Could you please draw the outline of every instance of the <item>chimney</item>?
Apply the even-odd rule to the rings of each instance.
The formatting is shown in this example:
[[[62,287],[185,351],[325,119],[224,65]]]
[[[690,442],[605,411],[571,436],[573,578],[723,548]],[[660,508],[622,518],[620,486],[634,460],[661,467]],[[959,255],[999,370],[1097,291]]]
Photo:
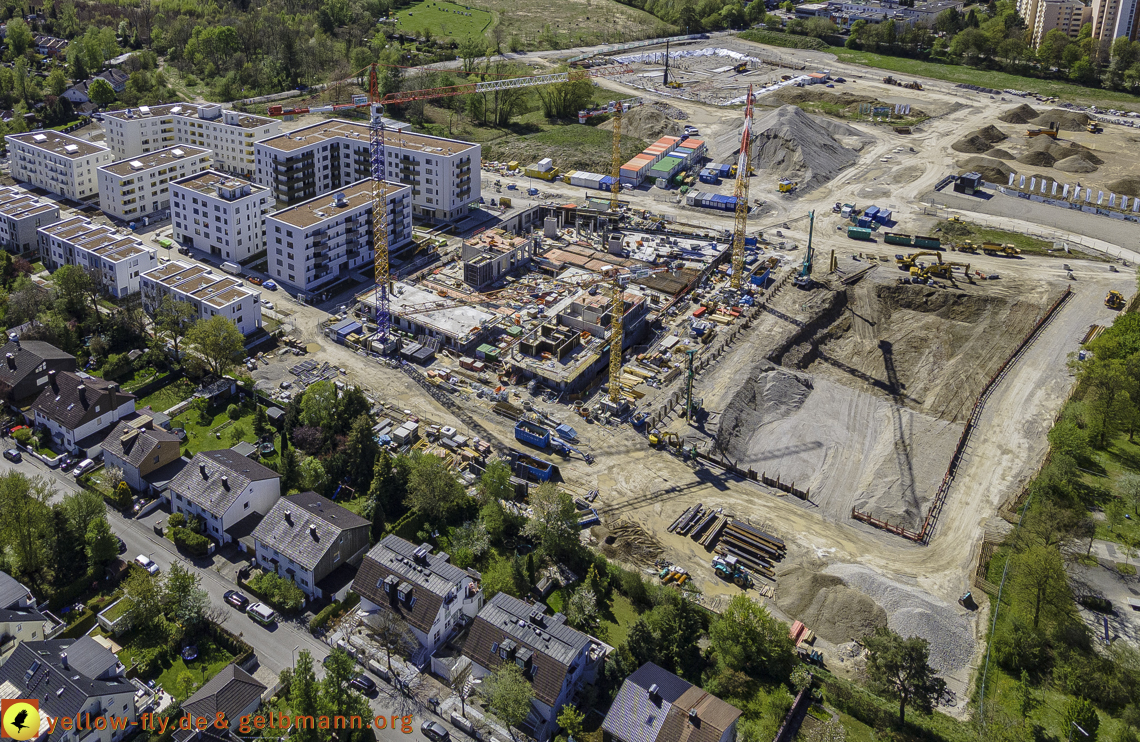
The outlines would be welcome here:
[[[284,518],[286,523],[291,526],[293,525],[292,514],[290,510],[286,510],[284,513]]]
[[[223,489],[229,490],[228,477],[228,476],[224,475],[221,478],[221,482]]]
[[[65,652],[60,652],[60,661],[62,666],[65,671],[69,669],[67,653]]]
[[[15,333],[10,333],[8,337],[10,342],[14,343],[18,348],[20,347],[19,336]]]
[[[6,353],[6,358],[7,364],[9,368],[14,370],[16,368],[15,359],[13,354],[9,352],[10,353]]]
[[[206,467],[207,466],[203,463],[200,464],[200,469],[201,475],[203,479],[208,479]]]
[[[315,524],[310,524],[309,528],[310,534],[313,540],[318,540],[317,533],[317,529]]]
[[[690,723],[695,726],[699,724],[699,719],[698,714],[696,708],[691,708],[688,713]]]
[[[84,384],[80,384],[77,386],[77,390],[81,403],[85,405],[87,404],[86,393],[86,388]]]

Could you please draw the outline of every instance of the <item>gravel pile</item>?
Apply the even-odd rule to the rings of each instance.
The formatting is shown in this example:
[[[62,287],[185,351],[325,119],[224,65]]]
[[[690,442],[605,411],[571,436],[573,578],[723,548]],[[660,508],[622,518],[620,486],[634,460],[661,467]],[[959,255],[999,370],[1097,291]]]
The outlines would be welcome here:
[[[680,136],[683,132],[683,126],[671,116],[665,116],[653,105],[634,108],[623,114],[622,121],[622,137],[630,136],[652,142],[664,136]],[[600,130],[613,130],[613,120],[611,119],[597,126]]]
[[[1088,115],[1082,112],[1062,109],[1051,109],[1040,114],[1032,123],[1038,127],[1047,128],[1055,122],[1059,129],[1065,131],[1084,131],[1089,120]]]
[[[972,133],[993,144],[997,143],[1009,138],[1009,136],[992,124],[987,126]]]
[[[1125,195],[1136,198],[1140,198],[1140,177],[1134,176],[1130,176],[1113,181],[1107,184],[1107,188],[1114,193]]]
[[[1016,161],[1030,166],[1047,167],[1051,167],[1057,161],[1055,157],[1047,151],[1041,150],[1031,150],[1016,159]]]
[[[923,591],[888,579],[863,566],[851,564],[832,564],[823,571],[827,574],[839,578],[847,585],[860,591],[887,612],[887,627],[904,637],[918,636],[930,642],[930,664],[941,673],[952,673],[967,666],[973,655],[975,644],[967,616],[957,606],[940,601]]]
[[[952,149],[958,152],[969,154],[980,154],[986,152],[992,147],[992,143],[974,133],[972,133],[956,141],[951,145]]]
[[[688,114],[677,107],[661,101],[653,102],[653,107],[664,115],[675,120],[688,120]]]
[[[1097,166],[1081,155],[1073,155],[1056,162],[1054,166],[1055,169],[1071,173],[1091,173],[1097,170]]]
[[[777,605],[785,615],[802,622],[824,640],[837,644],[863,638],[880,626],[887,626],[888,619],[886,611],[865,594],[848,586],[838,577],[819,573],[801,566],[793,566],[778,574]]]
[[[1016,159],[1014,155],[1005,149],[995,148],[983,153],[988,157],[1005,160],[1012,160]]]
[[[1041,113],[1026,104],[1021,104],[997,117],[999,121],[1014,124],[1027,124],[1036,119]]]

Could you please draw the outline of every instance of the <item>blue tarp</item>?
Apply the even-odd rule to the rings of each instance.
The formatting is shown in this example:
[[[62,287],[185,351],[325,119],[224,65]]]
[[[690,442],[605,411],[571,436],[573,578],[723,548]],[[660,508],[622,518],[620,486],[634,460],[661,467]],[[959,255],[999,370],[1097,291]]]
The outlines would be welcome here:
[[[603,176],[601,180],[601,185],[605,188],[610,188],[614,182],[614,178],[611,176]]]

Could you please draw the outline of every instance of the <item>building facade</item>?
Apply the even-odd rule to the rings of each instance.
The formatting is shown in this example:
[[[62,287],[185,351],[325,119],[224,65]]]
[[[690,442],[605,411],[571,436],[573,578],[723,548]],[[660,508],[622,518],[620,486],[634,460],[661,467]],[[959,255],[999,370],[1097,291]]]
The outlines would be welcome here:
[[[212,152],[214,168],[249,178],[253,177],[255,170],[254,144],[259,140],[277,135],[280,131],[281,122],[275,119],[243,113],[223,108],[217,104],[202,104],[182,103],[140,107],[104,113],[102,125],[108,145],[119,158],[127,159],[180,144],[205,148]]]
[[[316,291],[348,275],[350,271],[370,265],[374,261],[372,179],[355,183],[341,191],[313,199],[268,215],[264,221],[270,274],[278,280],[305,291]],[[383,188],[387,209],[389,255],[394,258],[412,245],[412,189],[407,186],[385,182]]]
[[[12,187],[0,187],[0,246],[15,254],[20,254],[36,250],[38,245],[37,229],[42,226],[46,226],[59,221],[60,210],[56,203],[41,200],[23,189]]]
[[[206,267],[181,261],[173,261],[143,274],[140,279],[144,311],[153,316],[164,298],[168,296],[176,300],[187,302],[193,306],[202,320],[221,314],[231,320],[243,335],[248,335],[261,327],[261,316],[260,293],[241,281],[227,275],[216,274]]]
[[[265,248],[265,217],[274,201],[265,187],[212,170],[206,170],[171,183],[171,215],[173,226],[173,240],[182,245],[201,250],[228,261],[244,261]]]
[[[1024,18],[1027,26],[1031,31],[1031,38],[1034,48],[1038,47],[1050,31],[1059,30],[1071,38],[1077,38],[1084,23],[1093,21],[1093,6],[1087,6],[1079,0],[1020,0],[1017,6],[1018,14]]]
[[[118,384],[97,378],[70,372],[49,372],[49,381],[32,406],[35,426],[48,429],[57,444],[73,454],[101,443],[103,435],[93,441],[87,439],[107,430],[124,417],[134,412],[136,396],[120,391]]]
[[[132,234],[125,234],[104,225],[97,225],[82,217],[73,217],[38,229],[41,259],[54,270],[64,265],[77,265],[86,269],[101,284],[104,291],[116,297],[123,297],[140,289],[140,275],[158,265],[157,249],[147,247]]]
[[[124,221],[135,221],[151,214],[169,209],[171,201],[169,182],[199,173],[209,167],[210,151],[201,147],[179,146],[159,150],[128,160],[123,160],[98,167],[100,205],[104,213]]]
[[[190,463],[172,480],[164,497],[168,498],[172,511],[202,518],[204,534],[223,544],[235,540],[227,531],[249,516],[265,516],[280,496],[280,478],[278,474],[230,449],[197,453]]]
[[[10,156],[10,172],[13,179],[34,185],[61,196],[77,201],[83,201],[98,195],[97,168],[114,161],[114,153],[105,146],[53,131],[39,131],[20,134],[10,134],[5,137]]]
[[[332,192],[371,177],[369,129],[367,125],[341,120],[330,120],[259,142],[255,145],[258,183],[268,187],[281,205],[289,206]],[[480,198],[479,166],[481,157],[481,145],[395,130],[385,134],[385,179],[411,186],[413,215],[425,220],[452,221],[463,217]]]
[[[1138,10],[1139,0],[1093,0],[1088,20],[1092,23],[1092,37],[1108,44],[1123,35],[1133,41],[1137,41],[1140,31],[1140,14]]]
[[[179,459],[181,442],[177,435],[154,426],[152,417],[144,414],[133,419],[120,421],[105,438],[101,446],[106,467],[115,466],[122,470],[124,480],[136,491],[148,491],[148,486],[145,477],[155,471]]]
[[[75,357],[43,341],[21,341],[14,333],[9,336],[9,341],[0,351],[5,361],[0,367],[0,399],[16,407],[25,407],[33,401],[48,382],[50,371],[76,371],[77,365]]]

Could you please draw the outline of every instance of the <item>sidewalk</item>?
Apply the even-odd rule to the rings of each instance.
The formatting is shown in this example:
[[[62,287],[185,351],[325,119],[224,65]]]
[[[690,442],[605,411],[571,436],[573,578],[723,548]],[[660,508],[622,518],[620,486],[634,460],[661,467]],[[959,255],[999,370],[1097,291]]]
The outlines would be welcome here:
[[[1100,560],[1127,563],[1140,568],[1140,558],[1135,559],[1128,557],[1125,548],[1118,544],[1103,540],[1097,539],[1092,542],[1091,554]]]

